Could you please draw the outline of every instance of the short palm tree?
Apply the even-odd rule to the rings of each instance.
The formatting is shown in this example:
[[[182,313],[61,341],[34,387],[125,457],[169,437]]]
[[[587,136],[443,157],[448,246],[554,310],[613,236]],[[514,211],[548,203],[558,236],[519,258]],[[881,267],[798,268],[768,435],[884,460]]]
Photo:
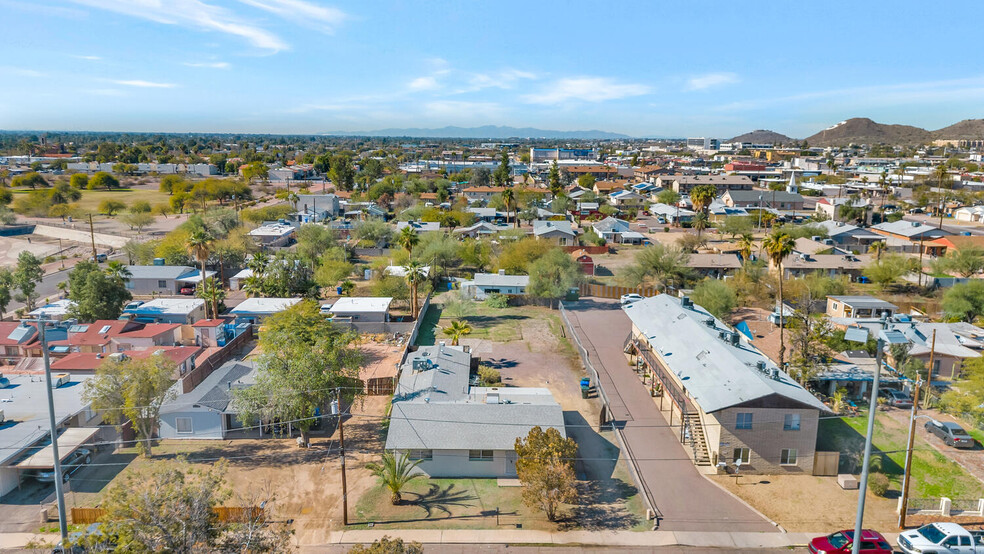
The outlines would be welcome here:
[[[691,226],[697,230],[698,239],[701,235],[703,230],[705,230],[708,226],[708,220],[707,215],[702,212],[699,212],[695,215],[694,215],[691,221]]]
[[[737,243],[737,247],[742,258],[742,261],[745,262],[751,258],[751,254],[753,249],[753,245],[752,236],[748,234],[742,236]]]
[[[260,297],[264,294],[262,278],[255,273],[243,279],[240,288],[246,295],[248,297]]]
[[[414,470],[423,460],[411,461],[407,453],[402,453],[398,458],[394,452],[383,452],[381,461],[368,463],[365,467],[373,474],[380,478],[385,486],[391,491],[391,501],[394,506],[402,503],[402,489],[411,481],[425,475]]]
[[[408,225],[402,229],[397,240],[398,244],[406,250],[411,257],[413,248],[418,245],[420,240],[417,231],[410,225]]]
[[[411,315],[414,320],[417,316],[417,293],[419,285],[426,279],[426,274],[424,270],[424,266],[418,261],[410,260],[404,267],[405,277],[407,282],[410,287]]]
[[[119,283],[126,283],[132,276],[132,274],[125,264],[116,260],[108,261],[105,271],[108,276]]]
[[[443,333],[451,338],[452,342],[451,343],[452,346],[458,346],[460,338],[471,333],[472,329],[467,322],[460,320],[455,320],[447,327],[443,328]]]
[[[783,296],[783,276],[782,261],[793,252],[794,241],[788,234],[778,231],[774,231],[763,239],[763,247],[772,263],[776,266],[778,273],[778,295],[780,342],[779,353],[779,365],[781,369],[784,365],[785,348],[784,339]]]

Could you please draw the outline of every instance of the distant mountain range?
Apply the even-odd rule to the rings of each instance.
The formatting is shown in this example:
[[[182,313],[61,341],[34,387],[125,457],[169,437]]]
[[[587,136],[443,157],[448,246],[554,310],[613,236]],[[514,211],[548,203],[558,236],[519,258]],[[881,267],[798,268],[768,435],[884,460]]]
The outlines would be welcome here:
[[[729,139],[723,142],[750,142],[756,144],[788,144],[794,142],[794,139],[782,134],[769,130],[755,130]]]
[[[478,127],[464,127],[450,126],[439,128],[393,128],[370,131],[342,132],[329,132],[324,135],[335,136],[398,137],[431,138],[519,139],[577,139],[581,140],[598,139],[617,139],[630,138],[628,135],[597,130],[560,131],[531,128],[521,128],[487,125]]]

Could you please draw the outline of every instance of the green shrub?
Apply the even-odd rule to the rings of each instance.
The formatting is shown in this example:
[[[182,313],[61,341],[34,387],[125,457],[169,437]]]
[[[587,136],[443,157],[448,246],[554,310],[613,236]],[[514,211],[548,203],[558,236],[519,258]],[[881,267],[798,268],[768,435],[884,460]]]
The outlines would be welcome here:
[[[506,308],[508,305],[508,297],[502,294],[498,293],[492,293],[487,296],[485,303],[487,307],[499,309]]]
[[[868,488],[875,495],[884,497],[887,492],[889,487],[889,479],[884,473],[870,473],[868,480]]]
[[[483,365],[478,368],[478,374],[482,385],[488,387],[497,386],[501,384],[501,377],[500,372],[488,366]]]

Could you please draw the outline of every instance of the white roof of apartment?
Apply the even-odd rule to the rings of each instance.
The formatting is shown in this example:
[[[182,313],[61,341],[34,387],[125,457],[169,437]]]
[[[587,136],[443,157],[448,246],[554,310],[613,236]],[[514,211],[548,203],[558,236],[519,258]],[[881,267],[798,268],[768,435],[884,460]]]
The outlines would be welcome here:
[[[695,303],[692,308],[683,308],[681,299],[664,293],[625,306],[625,312],[660,357],[663,364],[681,379],[689,393],[705,412],[713,412],[774,395],[780,395],[806,407],[827,411],[826,407],[750,343],[739,333],[739,346],[733,346],[719,336],[720,331],[734,331]],[[756,368],[759,363],[764,363],[764,372]],[[777,378],[771,377],[774,369]]]
[[[299,298],[248,298],[234,308],[230,310],[230,314],[273,314],[285,310],[301,301]]]
[[[164,265],[130,265],[126,266],[131,275],[131,279],[169,279],[178,280],[182,277],[197,271],[196,268],[186,266]]]
[[[332,313],[382,313],[387,312],[393,299],[392,297],[341,297],[333,305],[330,311]]]
[[[27,374],[6,374],[14,386],[0,390],[0,409],[4,412],[6,423],[0,426],[0,465],[6,465],[47,434],[47,387],[43,376]],[[82,399],[83,384],[90,376],[74,374],[70,377],[73,383],[52,389],[56,421],[59,425],[82,410],[86,404]]]
[[[872,229],[897,235],[901,235],[909,238],[923,236],[930,237],[928,236],[937,237],[951,235],[950,231],[941,230],[937,227],[914,221],[899,220],[894,222],[885,222],[872,226]]]
[[[205,305],[205,300],[198,298],[160,298],[148,301],[132,309],[124,310],[127,312],[138,314],[156,313],[161,314],[182,314],[186,315]]]
[[[249,236],[259,236],[280,237],[288,235],[294,232],[295,228],[291,225],[278,223],[268,223],[250,231]]]

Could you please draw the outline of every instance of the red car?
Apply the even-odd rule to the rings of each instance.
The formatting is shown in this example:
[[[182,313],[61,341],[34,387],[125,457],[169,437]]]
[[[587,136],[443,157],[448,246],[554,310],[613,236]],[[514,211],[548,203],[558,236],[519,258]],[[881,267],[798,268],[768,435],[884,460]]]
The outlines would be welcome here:
[[[195,294],[195,287],[184,287],[179,290],[180,295],[188,295],[190,296]]]
[[[814,554],[849,554],[852,550],[854,530],[843,530],[827,536],[814,538],[809,545],[809,551]],[[893,554],[893,549],[886,539],[878,532],[868,529],[863,529],[861,536],[860,552],[867,554]]]

